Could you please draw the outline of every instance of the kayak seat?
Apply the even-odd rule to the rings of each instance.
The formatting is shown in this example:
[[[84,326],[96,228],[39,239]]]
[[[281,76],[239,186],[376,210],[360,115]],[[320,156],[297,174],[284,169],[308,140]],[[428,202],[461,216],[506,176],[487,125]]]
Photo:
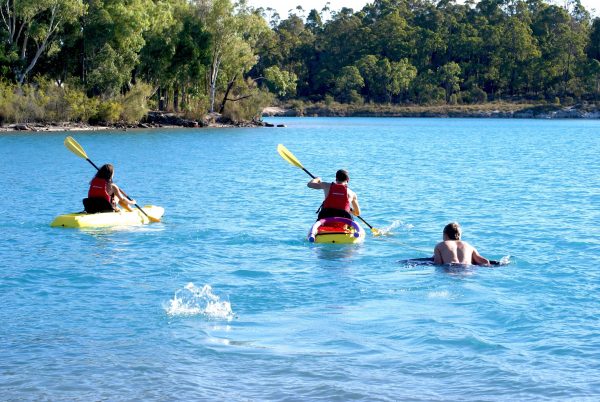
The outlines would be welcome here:
[[[115,212],[115,210],[110,202],[103,198],[95,197],[90,198],[85,198],[82,200],[84,207],[85,212],[89,214],[101,213],[110,212]]]
[[[322,226],[318,228],[318,233],[342,233],[344,234],[349,232],[349,229],[347,225],[342,223],[338,226],[336,222],[336,225],[332,224],[327,226]]]

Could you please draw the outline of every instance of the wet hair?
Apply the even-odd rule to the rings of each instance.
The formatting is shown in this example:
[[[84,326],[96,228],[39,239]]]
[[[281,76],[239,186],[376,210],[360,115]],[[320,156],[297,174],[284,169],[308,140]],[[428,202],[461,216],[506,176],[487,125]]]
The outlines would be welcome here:
[[[460,240],[461,235],[461,231],[462,231],[460,226],[457,222],[453,222],[448,224],[444,227],[443,234],[444,234],[451,240]]]
[[[113,180],[112,179],[114,172],[114,168],[112,164],[104,164],[98,171],[95,176],[95,178],[98,178],[106,180],[109,182]]]
[[[349,181],[349,175],[348,171],[344,170],[345,169],[341,169],[336,172],[336,181],[340,182]]]

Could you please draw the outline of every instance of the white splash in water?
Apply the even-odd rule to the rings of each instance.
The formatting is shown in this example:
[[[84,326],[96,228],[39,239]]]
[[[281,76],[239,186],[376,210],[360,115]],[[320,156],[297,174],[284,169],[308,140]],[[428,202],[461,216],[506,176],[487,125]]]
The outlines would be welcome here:
[[[449,299],[450,297],[450,292],[446,290],[441,290],[443,291],[432,291],[427,294],[427,297],[431,299],[438,298],[445,299]]]
[[[229,301],[221,301],[219,297],[213,293],[212,287],[207,284],[200,289],[190,282],[182,289],[176,291],[174,296],[165,307],[167,314],[171,316],[192,315],[202,314],[211,319],[225,319],[230,321],[235,317]]]
[[[404,231],[409,231],[413,229],[414,225],[410,224],[406,224],[400,220],[394,220],[391,224],[385,227],[381,228],[379,228],[380,235],[385,235],[383,236],[392,235],[394,230],[400,228]]]
[[[510,264],[511,260],[511,256],[509,255],[502,257],[499,261],[500,265],[506,265]]]

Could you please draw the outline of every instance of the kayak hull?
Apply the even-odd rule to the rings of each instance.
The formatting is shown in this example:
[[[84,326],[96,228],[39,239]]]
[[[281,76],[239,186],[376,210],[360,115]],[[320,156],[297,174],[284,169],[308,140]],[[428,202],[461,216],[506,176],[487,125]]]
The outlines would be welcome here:
[[[136,207],[131,211],[126,211],[89,214],[84,212],[65,214],[57,217],[51,222],[51,227],[80,228],[94,228],[124,226],[136,226],[150,223],[150,220]],[[142,208],[146,214],[154,218],[160,219],[164,213],[164,208],[150,205]]]
[[[345,244],[351,244],[362,243],[365,238],[365,230],[357,223],[347,218],[335,217],[333,218],[326,218],[319,220],[314,223],[309,231],[307,238],[309,242],[316,243]]]

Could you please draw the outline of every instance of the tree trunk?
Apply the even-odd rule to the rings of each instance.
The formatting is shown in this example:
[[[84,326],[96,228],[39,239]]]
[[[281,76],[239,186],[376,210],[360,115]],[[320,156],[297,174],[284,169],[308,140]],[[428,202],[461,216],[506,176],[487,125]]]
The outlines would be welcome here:
[[[173,101],[174,111],[177,112],[179,111],[179,86],[176,84],[174,87]]]
[[[213,113],[214,111],[214,107],[216,92],[217,80],[220,67],[221,57],[219,49],[215,49],[213,53],[213,60],[211,64],[209,80],[210,102],[210,112]]]
[[[228,98],[228,96],[233,86],[238,74],[236,73],[232,79],[228,84],[227,88],[220,106],[219,112],[221,115],[224,111],[226,102],[227,102]]]
[[[163,91],[161,87],[160,86],[157,90],[158,106],[159,111],[164,111],[164,104]]]

